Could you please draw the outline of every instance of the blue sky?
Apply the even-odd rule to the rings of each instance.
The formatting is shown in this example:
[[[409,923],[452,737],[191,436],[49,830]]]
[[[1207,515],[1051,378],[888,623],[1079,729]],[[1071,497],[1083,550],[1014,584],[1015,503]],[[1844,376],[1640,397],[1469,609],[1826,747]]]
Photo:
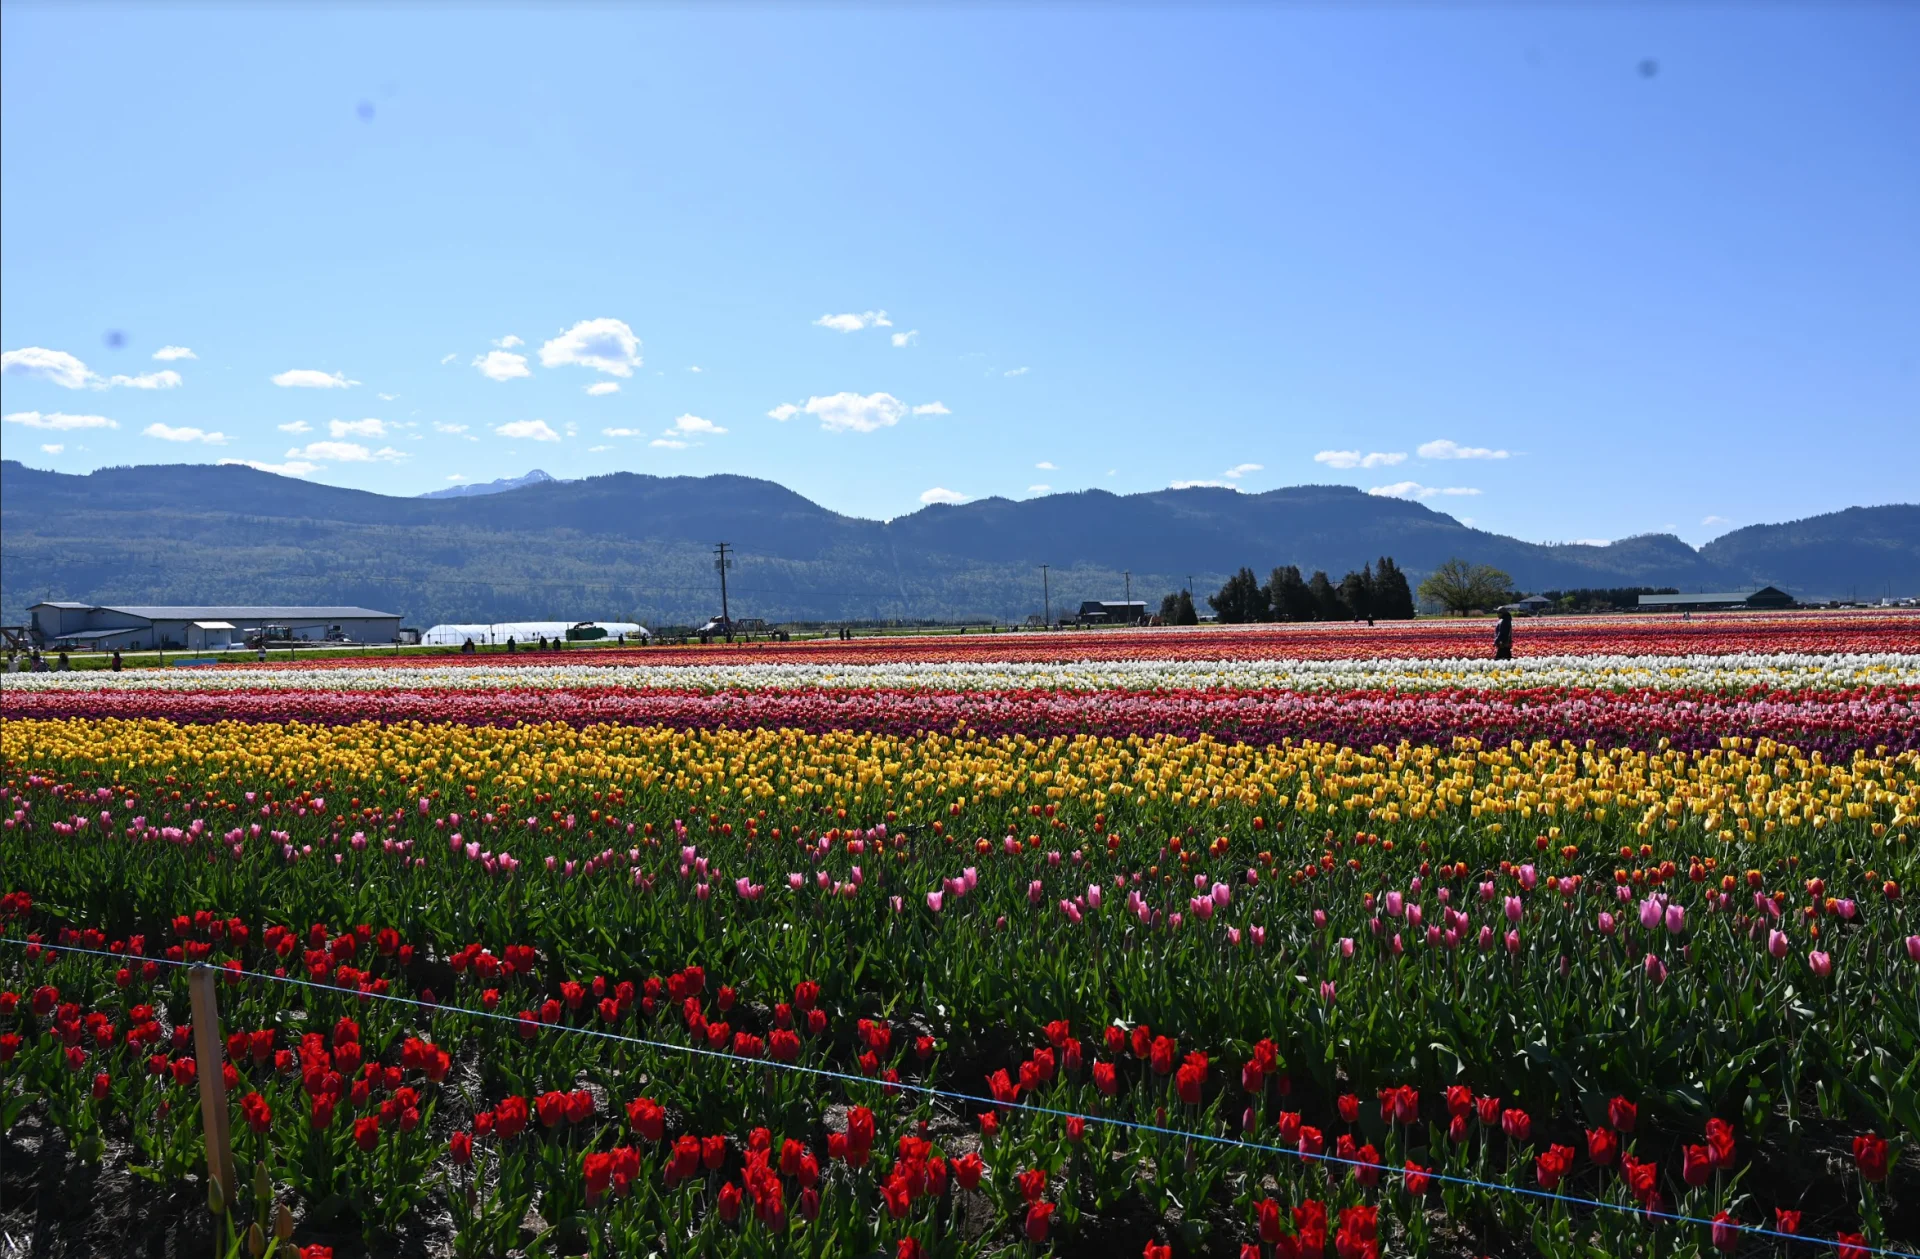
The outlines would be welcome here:
[[[1697,543],[1734,526],[1915,497],[1920,439],[1920,10],[1912,6],[1418,7],[875,6],[179,8],[9,3],[0,15],[0,408],[6,457],[71,472],[112,464],[243,459],[336,484],[404,494],[526,472],[738,473],[776,479],[838,511],[889,518],[936,498],[1223,481],[1251,491],[1328,480],[1412,496],[1485,527],[1537,540],[1603,539],[1667,529]]]

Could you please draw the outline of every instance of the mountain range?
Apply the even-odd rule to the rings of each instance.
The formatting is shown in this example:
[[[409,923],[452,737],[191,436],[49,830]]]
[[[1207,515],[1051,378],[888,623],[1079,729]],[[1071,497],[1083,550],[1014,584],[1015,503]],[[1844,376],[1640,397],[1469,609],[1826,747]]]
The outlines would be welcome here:
[[[1252,493],[1205,487],[1120,495],[1098,490],[932,506],[886,522],[839,515],[774,482],[738,476],[660,477],[623,472],[565,482],[532,472],[515,488],[470,485],[411,499],[327,486],[234,465],[143,465],[69,476],[3,460],[0,464],[0,620],[19,624],[30,604],[48,598],[143,604],[356,604],[400,612],[409,624],[520,619],[633,619],[648,624],[686,624],[719,610],[713,544],[727,540],[737,557],[727,575],[733,615],[782,620],[1024,618],[1049,604],[1056,615],[1089,598],[1158,598],[1187,583],[1202,596],[1243,564],[1262,576],[1281,563],[1340,574],[1383,554],[1393,556],[1414,582],[1451,556],[1499,566],[1524,590],[1640,585],[1702,590],[1778,585],[1803,598],[1920,594],[1920,505],[1858,507],[1788,523],[1745,527],[1696,549],[1673,535],[1650,534],[1602,544],[1536,544],[1469,527],[1421,504],[1320,484]]]

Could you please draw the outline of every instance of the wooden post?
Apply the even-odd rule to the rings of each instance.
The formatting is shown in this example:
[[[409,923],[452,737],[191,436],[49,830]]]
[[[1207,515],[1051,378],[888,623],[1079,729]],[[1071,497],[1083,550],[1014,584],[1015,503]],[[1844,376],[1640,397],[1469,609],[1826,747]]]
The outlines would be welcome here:
[[[221,1034],[216,993],[217,969],[199,964],[190,970],[191,1010],[209,1175],[219,1182],[229,1211],[237,1200],[237,1184],[229,1130],[229,1109],[223,1069],[224,1043]]]

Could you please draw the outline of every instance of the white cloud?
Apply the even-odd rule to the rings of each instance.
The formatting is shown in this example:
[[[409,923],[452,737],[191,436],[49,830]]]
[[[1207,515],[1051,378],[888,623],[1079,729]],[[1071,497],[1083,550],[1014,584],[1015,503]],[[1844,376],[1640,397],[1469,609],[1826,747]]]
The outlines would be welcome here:
[[[560,434],[542,419],[509,422],[496,426],[494,430],[498,435],[511,439],[535,440],[545,442],[556,442],[561,440]]]
[[[1439,496],[1479,496],[1482,491],[1476,488],[1460,487],[1429,487],[1410,480],[1367,489],[1368,495],[1406,499],[1423,499]]]
[[[1177,480],[1170,483],[1169,488],[1176,490],[1195,488],[1220,488],[1237,490],[1238,487],[1229,482],[1214,480]]]
[[[188,426],[175,427],[160,423],[153,423],[143,430],[144,436],[172,442],[201,442],[214,445],[225,444],[228,439],[224,434],[217,431],[208,432],[196,427]]]
[[[1728,525],[1733,523],[1730,519],[1717,515],[1710,514],[1704,517],[1701,521],[1701,526],[1711,526]]]
[[[338,438],[353,436],[372,438],[383,438],[388,436],[388,426],[379,419],[371,417],[355,421],[330,420],[329,426],[331,437]]]
[[[446,365],[456,360],[459,356],[457,352],[444,355],[440,361],[440,365]]]
[[[725,434],[727,429],[701,417],[689,414],[683,414],[675,419],[668,435],[681,434]]]
[[[157,361],[196,360],[197,356],[189,347],[168,345],[158,350],[150,357]]]
[[[393,401],[398,399],[399,395],[384,393],[378,393],[377,397],[383,401]]]
[[[606,396],[620,392],[620,384],[610,381],[605,381],[590,385],[585,388],[585,393],[590,396]]]
[[[845,333],[858,331],[868,327],[893,327],[884,310],[860,313],[826,314],[812,322],[816,325]]]
[[[580,321],[558,337],[545,343],[540,350],[540,362],[546,367],[573,365],[586,367],[619,377],[630,377],[634,368],[642,365],[639,340],[625,322],[611,317]]]
[[[40,379],[67,389],[79,389],[98,385],[98,378],[80,359],[66,352],[39,347],[27,347],[0,353],[0,375]]]
[[[665,437],[655,439],[649,443],[650,447],[676,450],[689,448],[689,442]]]
[[[1475,447],[1464,447],[1450,440],[1442,439],[1421,444],[1416,451],[1422,459],[1436,460],[1455,459],[1505,459],[1510,457],[1509,451]]]
[[[894,348],[905,348],[914,344],[919,336],[918,329],[904,332],[898,332],[891,335],[891,343]]]
[[[271,377],[273,384],[280,387],[305,388],[349,388],[362,382],[345,378],[341,372],[328,373],[310,369],[292,369]]]
[[[303,420],[297,420],[283,424],[277,426],[278,430],[284,432],[292,434],[301,434],[311,431],[312,426]]]
[[[924,504],[957,504],[967,501],[967,495],[941,487],[935,487],[925,490],[919,497],[919,501]]]
[[[1242,463],[1227,471],[1222,475],[1231,479],[1237,479],[1250,473],[1262,471],[1264,466],[1256,463]]]
[[[456,473],[447,475],[445,479],[450,482],[458,483],[467,480],[467,477],[463,474]]]
[[[802,408],[784,404],[767,413],[780,421],[802,413],[819,417],[823,430],[869,432],[897,424],[909,411],[907,404],[884,391],[865,396],[847,391],[832,395],[811,397]]]
[[[1041,461],[1034,465],[1037,470],[1056,470],[1056,466],[1051,461]]]
[[[1346,450],[1327,450],[1316,453],[1314,461],[1337,469],[1370,468],[1396,465],[1405,461],[1407,455],[1403,452],[1363,452]]]
[[[104,416],[92,415],[76,415],[57,412],[44,414],[36,411],[10,413],[4,416],[4,422],[19,424],[30,428],[66,431],[80,429],[101,428],[114,429],[118,427],[117,422]]]
[[[627,427],[612,427],[601,430],[604,436],[619,438],[628,438],[644,436],[644,431]]]
[[[178,372],[169,369],[133,376],[115,374],[108,382],[113,386],[151,390],[176,388],[183,383],[183,379]]]
[[[438,422],[434,422],[433,427],[435,431],[444,434],[465,434],[468,430],[469,425]]]
[[[689,372],[699,374],[703,373],[703,368],[697,365],[690,365],[687,369]]]
[[[1022,366],[1017,368],[1006,371],[1002,374],[1007,377],[1015,377],[1023,375],[1029,372],[1030,368],[1026,366]]]
[[[278,464],[262,461],[228,458],[217,461],[221,466],[244,466],[269,473],[294,477],[304,477],[320,469],[318,464],[302,460],[292,460]]]
[[[376,451],[371,451],[365,446],[357,443],[337,441],[317,441],[300,448],[291,449],[286,454],[287,459],[344,462],[390,462],[408,457],[405,452],[389,447],[383,447]]]
[[[1028,486],[1028,493],[1040,495],[1051,493],[1052,487],[1046,484],[1037,484]]]
[[[589,453],[598,453],[608,451],[614,448],[609,445],[603,444],[589,447],[588,450]]]
[[[502,382],[516,378],[530,377],[531,373],[526,364],[528,359],[524,356],[497,349],[475,358],[471,364],[484,376],[497,382]]]
[[[952,413],[942,402],[936,401],[927,404],[917,405],[911,409],[913,415],[948,415]]]
[[[492,342],[494,346],[503,349],[512,349],[526,343],[516,335],[509,334]]]
[[[41,445],[40,449],[44,452],[50,455],[60,455],[65,449],[64,443],[47,443]]]

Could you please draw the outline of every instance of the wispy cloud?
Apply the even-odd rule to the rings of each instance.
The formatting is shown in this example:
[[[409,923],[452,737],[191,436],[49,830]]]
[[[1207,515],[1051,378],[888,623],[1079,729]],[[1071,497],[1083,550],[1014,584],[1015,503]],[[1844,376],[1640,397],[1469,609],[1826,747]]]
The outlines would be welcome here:
[[[857,331],[870,327],[892,327],[885,310],[860,313],[826,314],[813,321],[814,325],[845,333]]]
[[[1417,453],[1422,459],[1433,460],[1464,459],[1508,459],[1511,453],[1505,450],[1462,446],[1451,440],[1441,439],[1424,443],[1417,447]]]
[[[303,420],[296,420],[276,426],[280,431],[292,434],[303,434],[311,431],[312,426]]]
[[[782,405],[769,412],[770,416],[782,421],[803,413],[819,418],[822,429],[829,431],[871,432],[895,425],[908,413],[908,405],[890,394],[881,391],[866,396],[847,391],[832,395],[811,397],[804,406]]]
[[[609,381],[603,381],[586,386],[584,392],[590,396],[606,396],[620,392],[620,386],[617,382]]]
[[[912,415],[937,415],[944,416],[953,413],[944,404],[938,401],[914,406],[911,410]]]
[[[643,430],[627,427],[611,427],[602,429],[603,436],[619,438],[632,438],[646,435]]]
[[[37,379],[65,388],[76,390],[95,385],[98,378],[79,358],[66,352],[40,347],[25,347],[0,353],[0,374],[10,377]]]
[[[304,477],[320,469],[319,465],[310,461],[294,460],[278,463],[232,458],[222,458],[217,464],[224,466],[244,466],[268,473],[293,477]]]
[[[1030,367],[1026,366],[1022,366],[1017,368],[1006,371],[1002,374],[1006,377],[1017,377],[1026,374],[1030,371]]]
[[[622,378],[630,377],[634,368],[644,364],[640,352],[641,342],[625,322],[610,317],[580,321],[555,338],[544,343],[539,353],[542,366],[550,368],[569,365],[585,367]]]
[[[1700,525],[1710,527],[1728,525],[1733,523],[1730,519],[1717,515],[1710,514],[1702,518]]]
[[[532,440],[544,442],[558,442],[562,436],[543,419],[534,419],[503,423],[495,427],[494,432],[500,436],[516,440]]]
[[[104,416],[71,414],[59,412],[43,413],[36,411],[24,411],[4,415],[4,422],[18,424],[24,427],[47,430],[67,431],[85,429],[118,429],[117,422]]]
[[[1048,494],[1052,492],[1052,486],[1045,484],[1037,484],[1027,487],[1028,494],[1043,495]]]
[[[476,357],[471,364],[484,376],[493,381],[500,382],[531,376],[526,356],[512,353],[501,349],[496,349]]]
[[[60,455],[65,449],[64,443],[44,443],[40,445],[40,450],[50,455]]]
[[[460,355],[456,352],[445,354],[439,361],[442,366],[446,365],[455,361]]]
[[[1368,495],[1405,499],[1425,499],[1438,496],[1479,496],[1482,492],[1479,488],[1459,487],[1430,487],[1410,480],[1367,489]]]
[[[1263,471],[1263,465],[1255,463],[1241,463],[1222,474],[1229,479],[1238,479],[1251,473]]]
[[[441,422],[433,422],[434,431],[444,434],[454,435],[467,433],[469,425]]]
[[[1372,468],[1398,465],[1407,459],[1405,452],[1362,452],[1354,450],[1324,450],[1315,454],[1314,461],[1337,469]]]
[[[891,343],[894,348],[906,348],[916,343],[920,332],[916,329],[903,332],[896,332],[891,335]]]
[[[110,386],[133,388],[147,390],[159,390],[177,388],[183,383],[183,379],[178,372],[168,369],[132,376],[117,374],[109,378]]]
[[[349,421],[334,419],[329,422],[330,435],[335,438],[352,437],[383,438],[388,436],[388,427],[381,419],[369,417],[361,420]]]
[[[194,360],[198,358],[193,350],[187,347],[181,346],[167,345],[158,350],[151,356],[153,360],[165,362],[184,360]]]
[[[142,431],[144,436],[177,443],[198,442],[215,445],[225,444],[228,439],[223,433],[216,431],[207,431],[191,426],[174,427],[161,423],[152,423]]]
[[[649,445],[654,448],[680,450],[688,448],[690,443],[679,439],[667,437],[661,437],[651,441]]]
[[[969,496],[943,487],[932,487],[922,492],[918,499],[924,505],[943,504],[953,505],[968,501]]]
[[[725,434],[728,430],[704,418],[690,414],[683,414],[674,420],[668,435],[683,434],[703,434],[714,435]]]
[[[407,453],[388,446],[374,451],[359,443],[336,441],[316,441],[301,447],[288,450],[285,457],[290,460],[345,462],[391,462],[407,458]]]
[[[341,372],[328,373],[312,369],[293,369],[275,375],[270,379],[274,385],[285,388],[350,388],[362,382],[346,378]]]
[[[524,345],[524,341],[516,335],[508,334],[490,343],[501,349],[511,349]]]
[[[1041,461],[1034,465],[1037,470],[1057,470],[1055,465],[1049,461]]]

